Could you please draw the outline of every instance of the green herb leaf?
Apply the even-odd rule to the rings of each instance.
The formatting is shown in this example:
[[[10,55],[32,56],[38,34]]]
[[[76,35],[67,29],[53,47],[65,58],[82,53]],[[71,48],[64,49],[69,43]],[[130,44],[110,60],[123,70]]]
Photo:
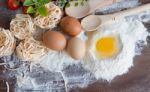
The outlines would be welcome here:
[[[74,5],[76,8],[78,6],[78,2],[77,1]]]
[[[84,2],[81,2],[81,6],[84,6]]]
[[[39,0],[39,4],[42,5],[46,4],[50,2],[50,0]]]
[[[68,2],[66,5],[66,7],[70,7],[70,3]]]
[[[24,6],[28,6],[35,5],[33,4],[35,3],[30,0],[25,0],[23,4]]]
[[[32,14],[36,12],[34,8],[31,6],[29,8],[28,6],[27,12],[28,14]]]
[[[40,1],[38,0],[32,0],[33,2],[38,3]]]
[[[50,2],[50,0],[42,0],[44,4],[46,4]]]
[[[37,9],[37,10],[39,14],[43,16],[47,16],[48,15],[48,11],[46,7],[44,6],[42,6]]]

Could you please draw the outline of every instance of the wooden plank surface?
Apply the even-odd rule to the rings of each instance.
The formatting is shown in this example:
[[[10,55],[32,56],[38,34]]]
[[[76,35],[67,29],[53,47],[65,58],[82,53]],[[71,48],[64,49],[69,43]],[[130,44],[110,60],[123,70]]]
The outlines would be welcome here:
[[[138,56],[137,55],[134,59],[134,66],[130,69],[128,73],[121,76],[116,77],[111,83],[109,83],[105,81],[99,81],[95,83],[88,86],[88,88],[80,89],[82,88],[74,89],[70,92],[150,92],[150,40],[148,37],[148,44],[144,49],[142,52],[142,55]],[[150,3],[150,0],[140,0],[141,4]],[[145,24],[145,25],[148,29],[150,33],[150,23]]]
[[[150,92],[150,41],[148,41],[149,43],[142,52],[143,54],[139,56],[136,56],[134,60],[135,60],[134,65],[127,74],[122,75],[124,76],[119,76],[114,79],[111,83],[109,83],[105,81],[99,81],[93,84],[89,85],[89,87],[87,88],[82,89],[80,88],[72,89],[71,92]],[[3,26],[5,28],[9,28],[9,23],[11,19],[15,14],[14,12],[10,11],[9,11],[5,8],[1,8],[6,6],[4,5],[3,4],[1,0],[0,1],[0,26]],[[13,89],[14,82],[15,78],[10,79],[6,78],[8,77],[2,78],[2,76],[1,76],[5,70],[1,65],[0,68],[0,92],[6,92],[6,86],[5,81],[1,80],[4,79],[10,82],[11,83],[10,88],[11,88],[10,92],[14,92]],[[143,4],[146,3],[150,3],[150,0],[140,0]],[[145,24],[145,25],[148,29],[149,27],[149,32],[150,30],[150,23]],[[32,92],[31,90],[30,92]]]

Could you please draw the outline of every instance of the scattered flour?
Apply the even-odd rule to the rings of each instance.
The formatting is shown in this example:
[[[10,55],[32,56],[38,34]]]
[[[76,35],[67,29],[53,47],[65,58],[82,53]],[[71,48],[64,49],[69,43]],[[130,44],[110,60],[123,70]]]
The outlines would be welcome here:
[[[141,47],[139,48],[137,44],[144,45],[146,45],[146,38],[148,34],[148,33],[143,25],[140,21],[145,22],[150,22],[150,16],[149,18],[150,11],[146,11],[148,12],[141,13],[136,16],[133,16],[126,19],[127,20],[120,21],[117,24],[111,25],[107,28],[108,27],[104,27],[100,30],[107,31],[105,32],[107,35],[108,30],[112,31],[111,27],[119,29],[125,28],[123,30],[119,30],[116,32],[120,32],[123,34],[119,36],[123,36],[122,42],[124,46],[121,53],[116,58],[116,59],[102,61],[94,60],[92,56],[92,55],[87,54],[87,56],[82,60],[77,61],[72,59],[66,52],[49,52],[49,57],[45,58],[40,64],[40,68],[39,66],[38,68],[39,64],[34,64],[30,65],[30,69],[28,64],[21,64],[24,62],[18,60],[17,61],[15,56],[7,57],[4,61],[9,64],[11,62],[13,62],[15,66],[8,66],[8,68],[16,67],[15,71],[10,70],[11,75],[15,75],[17,78],[17,85],[16,90],[15,92],[35,91],[42,92],[69,92],[69,89],[72,88],[81,87],[85,87],[99,79],[102,79],[110,81],[116,76],[127,72],[130,67],[133,66],[133,57],[138,54],[140,54]],[[99,12],[104,14],[119,11],[126,8],[133,7],[139,5],[138,0],[124,0],[124,1],[118,4],[113,5],[97,11],[97,15]],[[125,58],[124,55],[127,55],[128,58]],[[135,25],[138,25],[137,28],[135,28]],[[19,61],[20,63],[17,64],[15,63]],[[145,43],[140,43],[142,41]],[[125,30],[125,29],[129,29],[130,30]]]
[[[133,67],[133,59],[135,55],[139,54],[139,50],[140,52],[141,48],[137,46],[142,46],[147,44],[147,40],[146,42],[147,37],[149,34],[147,31],[147,30],[141,22],[137,20],[127,19],[129,20],[123,19],[111,25],[106,25],[100,28],[97,33],[94,37],[102,37],[106,35],[113,35],[115,34],[120,36],[121,43],[120,44],[122,43],[122,49],[121,49],[119,54],[114,58],[102,60],[97,60],[99,59],[94,58],[94,56],[89,56],[85,58],[85,62],[84,60],[83,63],[87,69],[88,69],[96,75],[94,76],[98,79],[103,79],[109,81],[110,81],[115,77],[119,75],[121,75],[127,72],[132,65]],[[93,55],[90,50],[89,54],[92,55]],[[92,43],[91,45],[93,45]]]
[[[63,52],[56,52],[50,51],[48,57],[39,64],[46,69],[47,69],[54,72],[62,72],[62,70],[66,67],[70,65],[78,64],[82,63],[84,67],[90,71],[95,75],[96,79],[103,79],[109,81],[110,81],[115,77],[119,75],[121,75],[127,72],[132,65],[133,67],[133,59],[135,55],[140,54],[141,48],[142,50],[141,46],[148,44],[147,43],[146,39],[149,34],[143,24],[138,20],[132,20],[134,19],[130,17],[130,18],[120,20],[115,23],[111,25],[107,25],[100,28],[98,31],[100,31],[100,34],[96,34],[99,36],[116,34],[120,36],[120,38],[122,45],[122,49],[119,54],[115,58],[103,60],[98,60],[94,59],[92,55],[90,53],[82,60],[78,60],[78,61],[71,58],[65,51]],[[82,34],[81,36],[83,36]],[[138,47],[139,46],[141,47]]]
[[[102,60],[98,60],[94,58],[93,57],[89,52],[86,57],[82,60],[77,61],[77,60],[72,59],[66,52],[49,52],[49,54],[47,58],[40,63],[40,65],[46,69],[47,69],[54,72],[60,72],[66,67],[70,65],[78,64],[82,63],[84,67],[90,71],[95,75],[96,79],[103,79],[109,81],[110,81],[115,77],[119,75],[121,75],[127,72],[132,65],[133,67],[133,59],[135,55],[140,54],[141,47],[137,47],[140,46],[142,46],[147,44],[147,43],[146,39],[149,34],[147,31],[147,30],[141,22],[137,20],[133,20],[132,18],[127,18],[129,19],[123,19],[111,25],[107,25],[102,27],[98,30],[101,33],[96,35],[100,36],[116,34],[120,36],[120,39],[122,44],[122,48],[120,52],[115,58]]]
[[[58,72],[61,74],[58,76],[62,76],[65,83],[62,85],[65,85],[65,89],[67,90],[70,88],[81,87],[85,87],[99,79],[101,79],[109,81],[113,80],[116,76],[121,75],[128,72],[128,71],[133,65],[133,60],[134,56],[138,54],[139,55],[142,48],[138,46],[143,46],[147,44],[146,39],[149,34],[141,21],[148,22],[150,18],[146,17],[144,18],[142,17],[150,14],[149,10],[136,16],[128,17],[117,22],[117,23],[110,25],[104,26],[98,31],[101,31],[103,35],[112,34],[118,33],[120,36],[123,47],[119,55],[115,58],[107,60],[96,60],[89,54],[82,60],[78,60],[78,61],[71,58],[65,51],[61,52],[50,51],[48,57],[40,63],[40,67],[41,66],[45,69],[52,72]],[[83,39],[86,37],[83,37],[84,33],[81,33],[83,34],[79,36]],[[32,81],[33,84],[40,85],[35,83],[36,81]],[[39,76],[42,77],[42,75]],[[36,80],[36,76],[35,79]]]

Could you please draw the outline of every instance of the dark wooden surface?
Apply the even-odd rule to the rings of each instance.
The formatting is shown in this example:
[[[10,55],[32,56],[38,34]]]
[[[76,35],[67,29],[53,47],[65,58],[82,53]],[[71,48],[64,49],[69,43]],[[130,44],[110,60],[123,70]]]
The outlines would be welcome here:
[[[137,55],[134,59],[134,66],[131,68],[130,69],[128,73],[121,76],[116,77],[111,83],[109,83],[105,81],[99,81],[95,83],[90,85],[86,88],[82,89],[80,88],[72,89],[71,92],[150,92],[150,45],[150,41],[148,41],[149,44],[146,46],[142,52],[142,55],[138,56]],[[1,8],[2,7],[6,6],[2,4],[2,1],[4,0],[0,0],[0,27],[1,26],[5,28],[9,28],[9,23],[11,19],[11,17],[13,17],[15,13],[11,11],[9,11],[5,8]],[[6,92],[6,86],[5,81],[3,81],[1,80],[2,78],[2,76],[1,76],[4,70],[0,65],[0,92]],[[9,91],[13,92],[13,80],[15,80],[12,76],[12,79],[8,79],[6,78],[8,77],[4,78],[3,79],[5,79],[11,83],[11,90]],[[139,1],[143,3],[150,3],[150,0],[141,0]],[[145,25],[149,30],[150,32],[150,23],[145,23]]]
[[[150,42],[148,37],[148,44],[144,49],[142,52],[142,55],[138,56],[137,55],[134,59],[134,66],[131,68],[130,69],[128,73],[121,76],[116,77],[111,83],[109,83],[105,81],[99,81],[95,83],[90,85],[87,88],[81,89],[82,88],[74,89],[70,92],[150,92]],[[140,0],[141,3],[144,4],[146,3],[150,3],[150,0]],[[148,29],[150,33],[150,23],[145,23],[145,25]]]

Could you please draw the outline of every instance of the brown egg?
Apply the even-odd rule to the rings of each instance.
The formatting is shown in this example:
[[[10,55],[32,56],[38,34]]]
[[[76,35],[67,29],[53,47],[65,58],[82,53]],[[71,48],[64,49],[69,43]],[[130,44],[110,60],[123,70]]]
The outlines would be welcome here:
[[[70,39],[67,46],[67,51],[72,58],[77,59],[75,60],[81,59],[85,56],[86,48],[85,42],[80,39],[76,37],[74,37]]]
[[[81,25],[79,21],[75,18],[68,16],[65,17],[61,20],[60,25],[63,31],[71,36],[75,36],[79,34],[81,31]]]
[[[59,32],[48,30],[50,31],[45,32],[43,35],[43,42],[45,45],[47,47],[53,50],[59,51],[63,50],[66,46],[66,39],[63,34],[59,33]]]

